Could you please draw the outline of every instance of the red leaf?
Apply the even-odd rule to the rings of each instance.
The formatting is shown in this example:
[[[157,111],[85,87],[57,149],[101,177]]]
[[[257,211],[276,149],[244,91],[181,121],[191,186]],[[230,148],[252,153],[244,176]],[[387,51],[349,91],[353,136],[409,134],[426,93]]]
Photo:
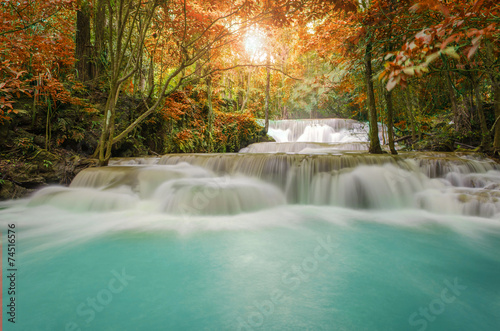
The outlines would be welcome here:
[[[476,52],[480,44],[479,43],[475,45],[470,48],[468,52],[467,58],[470,59]]]
[[[440,47],[442,51],[450,42],[456,41],[457,43],[460,39],[461,38],[457,35],[451,35],[442,43]]]

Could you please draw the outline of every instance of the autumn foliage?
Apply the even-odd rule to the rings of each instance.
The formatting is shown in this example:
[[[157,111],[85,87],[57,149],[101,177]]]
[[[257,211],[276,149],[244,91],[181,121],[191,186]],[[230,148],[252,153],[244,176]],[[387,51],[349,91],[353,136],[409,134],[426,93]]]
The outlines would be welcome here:
[[[11,113],[17,113],[15,101],[23,95],[33,97],[38,101],[42,95],[56,102],[69,102],[74,101],[62,83],[64,81],[71,81],[74,63],[74,44],[72,36],[74,32],[74,1],[65,0],[53,1],[1,1],[0,6],[0,60],[0,94],[0,121],[9,119]]]
[[[237,152],[245,145],[259,139],[262,129],[255,121],[254,116],[250,113],[235,114],[227,111],[221,99],[213,100],[215,104],[213,130],[209,130],[207,119],[206,95],[202,93],[196,94],[190,87],[167,98],[164,106],[159,113],[167,129],[165,133],[165,151],[170,152],[182,153],[191,152]]]
[[[483,71],[494,69],[485,67],[486,63],[481,58],[481,54],[494,58],[498,58],[499,52],[499,38],[498,27],[500,23],[500,6],[497,1],[491,0],[464,1],[450,2],[427,0],[415,4],[409,8],[410,15],[426,21],[417,25],[424,26],[418,33],[408,36],[397,52],[388,52],[385,58],[387,61],[385,70],[379,77],[388,79],[387,89],[392,89],[398,84],[405,86],[409,77],[422,75],[429,72],[429,67],[446,63],[448,57],[455,60],[457,68],[463,68],[467,65],[478,66],[483,66]]]
[[[447,142],[434,144],[429,148],[451,150],[462,141],[487,151],[500,151],[500,108],[499,41],[500,5],[494,0],[400,0],[345,1],[329,0],[228,1],[182,0],[165,1],[155,0],[25,0],[0,2],[0,125],[31,122],[32,134],[45,136],[45,148],[76,145],[86,139],[102,165],[127,148],[142,152],[235,152],[244,144],[257,139],[262,130],[255,122],[255,118],[343,117],[366,121],[386,123],[409,148],[428,148],[421,142],[430,136]]]

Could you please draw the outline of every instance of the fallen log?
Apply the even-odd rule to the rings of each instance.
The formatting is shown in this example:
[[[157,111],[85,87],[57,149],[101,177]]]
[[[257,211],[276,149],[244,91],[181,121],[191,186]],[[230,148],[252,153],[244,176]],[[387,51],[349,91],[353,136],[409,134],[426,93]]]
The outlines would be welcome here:
[[[412,135],[406,135],[408,136],[399,137],[401,138],[394,139],[394,142],[397,142],[406,140],[412,137]]]
[[[464,147],[470,149],[476,149],[479,147],[476,147],[462,143],[458,142],[454,142],[454,145],[457,146]]]

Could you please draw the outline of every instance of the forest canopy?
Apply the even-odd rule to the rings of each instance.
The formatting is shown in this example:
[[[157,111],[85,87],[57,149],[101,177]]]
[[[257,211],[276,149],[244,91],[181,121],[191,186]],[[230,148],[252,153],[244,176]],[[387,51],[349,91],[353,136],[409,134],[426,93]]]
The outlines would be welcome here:
[[[248,143],[264,139],[269,119],[338,117],[370,121],[370,153],[382,153],[381,144],[388,144],[395,154],[394,140],[399,140],[411,149],[452,150],[466,146],[490,153],[500,152],[500,102],[499,39],[500,3],[492,0],[464,1],[426,0],[422,1],[388,0],[357,1],[283,0],[273,1],[165,0],[23,0],[0,2],[0,136],[2,149],[27,155],[58,148],[65,148],[98,158],[101,165],[107,164],[111,156],[181,152],[235,152]],[[379,141],[376,122],[386,123],[390,141]],[[255,122],[256,118],[266,118],[265,129]]]

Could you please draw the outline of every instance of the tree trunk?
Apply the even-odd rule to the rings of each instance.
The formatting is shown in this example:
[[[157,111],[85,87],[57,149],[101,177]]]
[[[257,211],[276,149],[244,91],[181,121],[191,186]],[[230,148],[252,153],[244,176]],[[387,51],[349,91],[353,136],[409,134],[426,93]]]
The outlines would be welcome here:
[[[98,78],[104,73],[105,69],[105,64],[107,59],[106,54],[106,49],[105,42],[106,38],[105,34],[106,20],[106,7],[104,1],[106,0],[97,0],[96,4],[94,20],[94,31],[95,41],[93,58],[94,66],[94,78]]]
[[[99,166],[107,166],[111,155],[112,141],[113,141],[115,122],[115,115],[117,98],[119,94],[119,86],[112,86],[105,106],[103,122],[101,135],[98,146],[97,150],[98,152]]]
[[[384,96],[387,109],[387,123],[386,121],[387,128],[388,142],[391,154],[396,155],[397,153],[394,144],[394,121],[393,119],[394,115],[394,111],[392,95],[392,91],[388,91],[384,86],[382,89],[382,93]],[[389,30],[389,41],[384,48],[385,52],[393,52],[394,46],[392,42],[393,38],[391,31],[392,31],[392,21],[394,18],[394,9],[397,5],[396,0],[389,0],[389,12],[387,13],[389,20],[388,22],[389,26],[388,32]],[[385,142],[385,135],[384,137],[384,144]]]
[[[151,56],[148,71],[148,90],[150,91],[154,91],[154,69],[154,63],[153,56]]]
[[[395,150],[394,141],[394,132],[393,114],[394,112],[393,108],[392,91],[385,91],[385,94],[384,92],[387,108],[387,128],[388,132],[389,148],[390,148],[391,154],[396,155],[397,151]]]
[[[453,113],[453,119],[455,130],[455,131],[460,132],[461,130],[460,119],[458,107],[458,103],[456,97],[456,96],[451,78],[451,75],[449,71],[447,71],[447,80],[446,78],[448,91]]]
[[[140,94],[142,96],[144,92],[144,77],[143,60],[143,56],[142,51],[141,53],[138,60],[139,64],[138,65],[138,69],[134,75],[133,84],[133,94],[136,95]]]
[[[247,87],[245,96],[240,110],[242,112],[244,111],[247,105],[250,95],[251,76],[251,69],[249,69],[248,74]]]
[[[417,130],[414,116],[413,112],[413,108],[411,100],[410,91],[410,86],[408,86],[406,90],[405,96],[406,100],[406,107],[408,118],[410,122],[410,126],[412,135],[412,140],[414,143],[417,139]]]
[[[375,101],[374,90],[372,78],[372,43],[369,39],[366,46],[364,59],[365,71],[365,81],[367,92],[368,107],[369,119],[369,136],[370,142],[369,151],[370,153],[379,154],[383,153],[381,148],[378,134],[378,130],[377,115]]]
[[[83,1],[80,6],[80,10],[77,11],[76,34],[76,47],[75,52],[77,75],[78,79],[82,82],[92,79],[92,69],[90,59],[91,52],[90,33],[90,17],[89,8],[87,2]]]
[[[492,83],[494,103],[495,120],[494,135],[494,140],[493,145],[495,153],[500,153],[500,80],[496,79],[492,75],[491,77]]]
[[[245,74],[243,70],[237,71],[237,75],[236,79],[237,83],[236,96],[235,95],[236,100],[237,112],[241,111],[241,106],[243,105],[244,97],[244,93],[243,89],[245,88]]]
[[[267,135],[269,124],[269,117],[270,89],[270,71],[269,67],[270,63],[269,59],[270,55],[268,53],[268,56],[266,68],[267,80],[266,78],[265,105],[265,132]]]
[[[490,151],[492,146],[491,145],[491,137],[490,133],[488,129],[485,115],[483,105],[480,88],[479,82],[472,77],[471,78],[471,82],[474,93],[476,104],[478,115],[479,117],[482,136],[480,148],[484,151]]]
[[[385,127],[383,124],[384,122],[383,112],[380,112],[380,122],[382,125],[380,127],[381,129],[382,143],[381,145],[383,146],[387,144],[386,138]]]
[[[207,97],[208,115],[207,113],[208,121],[208,126],[207,124],[208,130],[208,151],[211,152],[213,151],[212,142],[213,111],[212,98],[212,81],[210,76],[208,77],[207,78]]]

